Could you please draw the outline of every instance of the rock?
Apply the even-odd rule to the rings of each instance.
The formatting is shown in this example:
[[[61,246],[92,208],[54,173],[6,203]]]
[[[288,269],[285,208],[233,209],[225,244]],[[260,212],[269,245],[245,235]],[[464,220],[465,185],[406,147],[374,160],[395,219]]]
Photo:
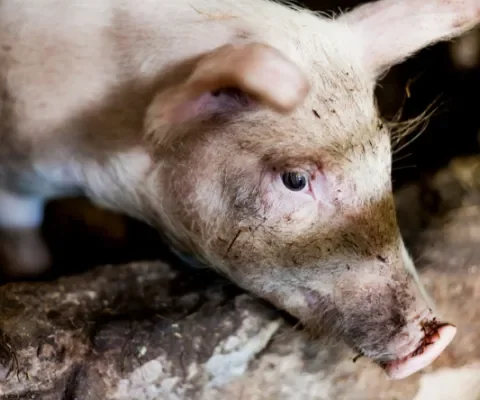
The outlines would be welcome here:
[[[103,266],[75,276],[61,278],[52,282],[12,283],[0,287],[0,395],[2,399],[151,400],[216,400],[233,399],[256,400],[332,400],[397,400],[478,400],[480,393],[480,307],[480,227],[480,179],[477,185],[474,170],[479,162],[476,158],[457,160],[427,182],[402,188],[397,195],[400,222],[420,268],[422,279],[444,317],[458,325],[458,333],[452,344],[432,366],[403,381],[388,381],[379,368],[366,359],[353,360],[355,353],[327,338],[313,342],[290,318],[209,271],[193,270],[172,263],[150,262]]]

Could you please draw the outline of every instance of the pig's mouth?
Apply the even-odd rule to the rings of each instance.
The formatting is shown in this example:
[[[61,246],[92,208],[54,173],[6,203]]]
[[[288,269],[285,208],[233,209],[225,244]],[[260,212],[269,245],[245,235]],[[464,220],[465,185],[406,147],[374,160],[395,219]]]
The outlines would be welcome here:
[[[433,362],[443,351],[450,343],[453,339],[456,333],[456,327],[450,324],[440,324],[434,320],[422,327],[424,333],[424,337],[415,349],[408,355],[402,358],[386,362],[380,362],[378,363],[383,369],[389,378],[393,380],[403,379],[421,370]]]

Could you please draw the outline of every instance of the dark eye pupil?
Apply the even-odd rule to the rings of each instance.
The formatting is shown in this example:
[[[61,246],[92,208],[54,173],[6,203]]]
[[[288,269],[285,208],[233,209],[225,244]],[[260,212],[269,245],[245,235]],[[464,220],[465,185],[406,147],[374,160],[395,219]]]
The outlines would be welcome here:
[[[306,187],[307,183],[307,179],[305,175],[295,172],[287,172],[282,175],[282,180],[284,184],[289,190],[296,191],[300,191],[304,189]]]

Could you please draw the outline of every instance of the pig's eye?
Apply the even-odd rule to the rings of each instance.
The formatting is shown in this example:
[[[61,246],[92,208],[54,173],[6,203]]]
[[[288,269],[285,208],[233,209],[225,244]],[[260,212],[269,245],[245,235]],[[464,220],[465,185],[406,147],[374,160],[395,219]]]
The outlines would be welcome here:
[[[283,183],[289,190],[294,191],[300,191],[304,189],[307,185],[308,183],[308,177],[304,174],[297,172],[286,172],[282,174],[282,181]]]

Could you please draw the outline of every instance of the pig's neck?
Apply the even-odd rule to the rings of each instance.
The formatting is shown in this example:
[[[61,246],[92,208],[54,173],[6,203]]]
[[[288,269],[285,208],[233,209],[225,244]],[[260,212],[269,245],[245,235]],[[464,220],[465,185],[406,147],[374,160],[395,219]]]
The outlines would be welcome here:
[[[145,200],[148,195],[148,188],[152,186],[151,182],[152,176],[151,172],[153,163],[150,156],[142,147],[138,146],[127,150],[115,153],[100,161],[96,159],[86,159],[73,166],[76,181],[82,188],[84,194],[98,205],[148,222],[149,214]]]
[[[159,232],[170,249],[183,263],[192,268],[199,269],[204,269],[207,265],[195,255],[180,248],[173,239],[168,237],[158,223],[162,218],[158,214],[158,210],[152,212],[152,200],[157,198],[160,182],[154,168],[150,156],[140,148],[117,154],[101,167],[95,162],[86,163],[80,167],[81,175],[80,179],[87,195],[97,204],[136,218],[153,225]],[[156,208],[154,203],[153,208]]]

